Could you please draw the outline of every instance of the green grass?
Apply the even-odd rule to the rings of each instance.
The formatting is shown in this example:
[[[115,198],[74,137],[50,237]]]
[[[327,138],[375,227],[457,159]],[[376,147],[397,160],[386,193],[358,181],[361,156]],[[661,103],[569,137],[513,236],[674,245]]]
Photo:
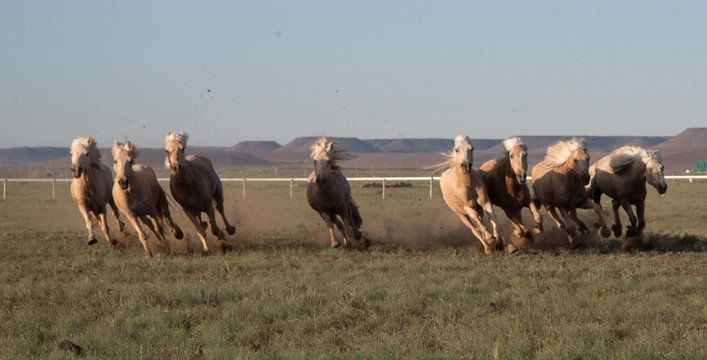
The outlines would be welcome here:
[[[546,221],[547,234],[515,256],[481,254],[444,204],[437,187],[431,200],[425,184],[411,189],[386,189],[386,200],[380,200],[380,189],[353,189],[364,219],[364,229],[375,242],[367,252],[328,249],[325,231],[318,218],[306,205],[303,186],[297,187],[291,200],[287,184],[248,184],[247,198],[243,200],[239,184],[226,185],[227,215],[238,220],[239,232],[231,241],[238,246],[232,251],[203,257],[192,234],[189,248],[143,260],[141,247],[133,234],[124,246],[113,249],[102,243],[87,247],[82,220],[65,187],[57,186],[57,200],[51,200],[51,185],[8,183],[8,197],[0,203],[0,358],[45,358],[61,340],[68,339],[82,347],[86,358],[166,359],[279,358],[501,358],[505,359],[608,358],[705,358],[707,336],[706,220],[707,184],[672,182],[664,198],[651,191],[648,198],[646,243],[623,252],[620,239],[585,238],[582,248],[571,250]],[[590,222],[592,213],[580,212]],[[607,203],[604,216],[611,215]],[[184,220],[184,229],[193,232]]]

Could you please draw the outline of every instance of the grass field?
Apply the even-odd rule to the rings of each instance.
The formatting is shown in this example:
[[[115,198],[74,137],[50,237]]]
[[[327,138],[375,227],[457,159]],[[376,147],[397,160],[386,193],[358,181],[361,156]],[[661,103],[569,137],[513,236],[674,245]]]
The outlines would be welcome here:
[[[102,243],[88,247],[82,218],[71,200],[67,183],[57,183],[57,198],[52,200],[51,183],[9,183],[7,197],[0,205],[0,358],[46,358],[58,342],[67,339],[82,347],[85,358],[161,359],[280,358],[505,358],[645,358],[694,359],[707,357],[707,228],[707,183],[670,182],[664,198],[651,189],[647,201],[645,242],[626,250],[619,239],[600,240],[594,235],[583,237],[580,249],[568,249],[566,240],[546,217],[546,233],[530,244],[514,240],[523,249],[519,255],[483,254],[444,203],[436,186],[431,200],[427,184],[421,183],[412,188],[386,190],[386,200],[381,200],[381,189],[352,188],[373,246],[365,252],[329,249],[327,234],[317,215],[307,206],[302,183],[290,199],[288,183],[249,183],[246,200],[239,184],[226,184],[227,215],[235,221],[239,231],[227,240],[234,250],[202,257],[196,235],[181,215],[176,218],[188,233],[187,240],[170,239],[172,252],[158,252],[153,259],[144,259],[136,235],[120,236],[122,246],[114,249]],[[580,211],[580,216],[593,224],[592,213]],[[611,224],[609,203],[605,200],[605,216]],[[503,226],[508,221],[499,214]]]

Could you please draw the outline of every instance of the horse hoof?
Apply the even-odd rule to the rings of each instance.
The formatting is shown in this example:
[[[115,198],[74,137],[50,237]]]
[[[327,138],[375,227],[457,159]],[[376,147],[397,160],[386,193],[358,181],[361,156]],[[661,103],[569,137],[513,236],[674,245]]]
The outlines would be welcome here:
[[[205,222],[201,222],[201,225],[203,229],[207,229],[208,225],[208,223],[204,221]]]
[[[227,231],[229,235],[231,235],[235,234],[236,230],[235,226],[231,226],[227,228]]]
[[[116,239],[112,239],[109,241],[109,245],[113,246],[117,246],[118,245],[118,241]]]
[[[614,234],[615,237],[618,238],[622,235],[622,231],[621,226],[614,225],[610,228],[613,230]]]
[[[97,243],[97,239],[95,237],[93,238],[89,240],[88,240],[87,244],[89,245],[93,245]]]
[[[509,255],[518,252],[518,248],[512,244],[508,244],[506,248],[507,248],[507,252]]]
[[[603,227],[600,227],[600,233],[601,237],[606,238],[608,238],[610,235],[611,234],[611,230],[605,226],[601,226]]]
[[[183,239],[184,235],[181,229],[173,229],[173,233],[176,239],[180,240]]]
[[[335,248],[340,247],[340,244],[337,242],[332,242],[331,244],[331,248]]]

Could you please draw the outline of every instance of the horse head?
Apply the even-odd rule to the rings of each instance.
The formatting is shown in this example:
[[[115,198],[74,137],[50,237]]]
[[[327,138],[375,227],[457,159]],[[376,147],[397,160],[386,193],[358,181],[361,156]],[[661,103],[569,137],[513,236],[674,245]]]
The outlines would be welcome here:
[[[572,170],[578,177],[583,185],[587,185],[590,181],[589,168],[589,161],[590,157],[587,151],[587,141],[583,138],[572,138],[571,140],[558,142],[549,147],[546,154],[545,161],[547,165],[553,168],[564,166]]]
[[[173,175],[179,175],[186,160],[184,152],[185,150],[188,138],[188,134],[182,131],[179,133],[168,133],[165,140],[166,145],[165,148],[166,155],[165,166],[170,169]]]
[[[664,166],[662,162],[662,158],[657,150],[653,150],[651,151],[647,151],[648,159],[645,163],[646,167],[646,181],[650,184],[655,187],[659,194],[664,194],[667,190],[668,187],[664,177]]]
[[[581,148],[573,151],[571,156],[569,160],[573,161],[572,162],[572,170],[576,173],[580,180],[583,186],[588,185],[590,180],[589,167],[589,163],[590,157],[586,149]]]
[[[471,171],[473,163],[473,148],[468,137],[460,134],[454,138],[455,142],[452,155],[455,163],[460,166],[464,174],[469,174]]]
[[[124,145],[115,140],[112,149],[112,153],[114,160],[114,170],[116,173],[116,181],[122,190],[130,190],[130,179],[132,176],[132,168],[135,158],[137,158],[139,154],[139,149],[129,141]]]
[[[323,137],[317,140],[311,147],[312,152],[309,156],[313,159],[314,165],[314,169],[316,177],[316,182],[319,186],[323,186],[327,183],[330,171],[334,167],[335,151],[335,147],[336,143],[332,142],[327,142],[327,138]]]
[[[519,184],[523,184],[526,182],[527,164],[527,146],[517,137],[505,139],[503,143],[507,151],[511,168],[515,174],[516,180]]]
[[[91,146],[95,147],[95,140],[91,137],[76,137],[71,144],[71,171],[74,178],[79,178],[82,174],[91,164]]]

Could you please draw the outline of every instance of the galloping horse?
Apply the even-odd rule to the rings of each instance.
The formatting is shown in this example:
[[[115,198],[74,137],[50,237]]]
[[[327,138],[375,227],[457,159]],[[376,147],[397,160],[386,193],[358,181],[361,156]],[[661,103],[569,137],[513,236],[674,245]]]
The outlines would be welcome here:
[[[647,193],[646,182],[655,187],[659,194],[664,194],[667,190],[663,170],[662,158],[657,150],[648,151],[640,147],[634,146],[625,146],[615,150],[592,165],[589,170],[591,179],[588,192],[593,201],[600,206],[601,195],[606,194],[612,198],[612,205],[616,223],[611,227],[616,237],[621,237],[622,227],[619,216],[619,206],[623,207],[627,214],[631,225],[627,227],[626,237],[641,236],[646,223],[644,218],[645,204],[645,198]],[[632,210],[631,205],[636,207],[637,218]]]
[[[454,149],[450,152],[442,154],[448,159],[438,166],[447,168],[440,177],[440,186],[445,201],[450,208],[481,242],[484,247],[486,253],[490,253],[496,241],[503,241],[500,232],[500,228],[481,175],[477,170],[472,169],[473,159],[473,148],[468,137],[463,135],[458,135],[455,139]],[[486,213],[491,223],[493,230],[493,236],[487,229],[483,221],[483,213]],[[516,252],[517,248],[512,243],[506,243],[508,253]]]
[[[122,232],[125,225],[120,221],[118,209],[111,193],[113,182],[111,170],[100,162],[101,156],[93,137],[75,137],[70,147],[71,157],[71,169],[73,177],[71,184],[71,195],[83,217],[88,231],[88,244],[93,246],[97,241],[93,229],[93,219],[98,220],[106,240],[110,244],[116,244],[115,240],[110,238],[110,231],[106,221],[106,204],[109,204],[113,211],[118,230]]]
[[[147,245],[146,235],[140,224],[140,220],[153,232],[161,243],[169,246],[164,236],[164,220],[170,225],[176,238],[180,240],[183,236],[182,231],[173,221],[170,215],[166,194],[158,183],[154,171],[148,166],[141,164],[134,164],[134,160],[139,156],[139,149],[130,142],[124,145],[116,140],[113,145],[112,152],[116,177],[112,192],[117,206],[126,216],[138,234],[144,248],[145,257],[150,257],[152,254]]]
[[[222,184],[209,159],[205,157],[192,155],[184,156],[188,138],[188,134],[182,131],[178,133],[168,133],[165,140],[166,159],[165,164],[171,170],[170,183],[171,194],[178,203],[195,226],[203,245],[204,251],[208,252],[209,248],[207,244],[205,230],[208,225],[201,221],[201,213],[207,213],[210,222],[212,234],[218,239],[222,239],[224,235],[217,225],[214,210],[214,206],[221,216],[227,232],[231,235],[237,230],[229,223],[224,214],[224,200]]]
[[[534,231],[537,235],[543,232],[542,217],[534,202],[530,202],[531,196],[526,182],[527,160],[527,147],[519,137],[510,137],[503,141],[505,152],[496,159],[490,160],[485,163],[479,168],[490,199],[493,204],[500,207],[504,211],[514,228],[514,234],[518,237],[524,237],[532,240],[532,234],[523,223],[521,209],[527,206],[533,214],[536,224]]]
[[[327,142],[327,138],[323,137],[313,143],[310,156],[314,162],[314,171],[309,175],[307,187],[307,199],[309,204],[322,218],[325,222],[330,235],[331,246],[336,248],[340,245],[334,233],[333,225],[335,224],[343,237],[344,246],[364,249],[368,247],[369,243],[368,239],[362,239],[360,228],[362,221],[357,205],[351,195],[350,187],[337,162],[343,159],[342,155],[343,151],[335,142]]]
[[[589,183],[590,178],[588,170],[589,166],[589,156],[587,152],[587,144],[585,139],[574,138],[567,141],[560,141],[549,147],[544,160],[534,166],[532,170],[532,184],[535,195],[534,201],[544,204],[548,213],[560,229],[566,232],[571,246],[575,246],[573,239],[576,230],[574,226],[568,226],[560,220],[554,208],[559,209],[566,223],[572,220],[579,225],[579,229],[584,235],[589,233],[587,226],[578,218],[576,212],[576,208],[593,209],[597,215],[599,231],[602,237],[608,237],[610,232],[601,214],[601,208],[590,199],[584,187]]]

